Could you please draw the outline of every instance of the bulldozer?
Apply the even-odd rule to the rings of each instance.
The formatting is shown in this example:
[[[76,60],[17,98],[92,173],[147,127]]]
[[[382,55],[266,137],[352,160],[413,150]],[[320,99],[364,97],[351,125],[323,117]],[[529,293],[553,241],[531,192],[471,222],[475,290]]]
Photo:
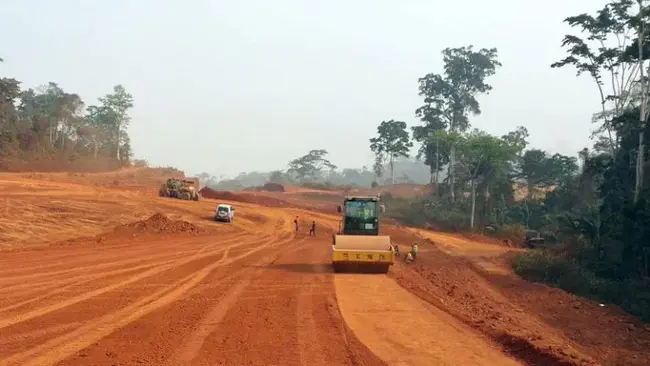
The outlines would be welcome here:
[[[345,272],[349,271],[358,272],[387,273],[394,260],[394,249],[391,243],[390,236],[379,235],[379,212],[385,213],[385,206],[381,204],[379,196],[346,196],[342,205],[337,206],[337,210],[341,215],[338,233],[333,235],[332,252],[332,265],[335,272]]]
[[[169,178],[166,182],[162,184],[159,190],[159,197],[168,197],[180,199],[185,200],[190,200],[199,201],[199,196],[198,189],[196,180],[184,179],[173,178]]]

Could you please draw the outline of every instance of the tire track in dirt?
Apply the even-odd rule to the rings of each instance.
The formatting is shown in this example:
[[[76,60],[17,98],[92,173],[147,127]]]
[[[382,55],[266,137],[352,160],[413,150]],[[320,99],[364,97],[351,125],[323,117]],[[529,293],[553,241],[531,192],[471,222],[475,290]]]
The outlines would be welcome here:
[[[229,248],[225,248],[221,259],[188,275],[168,286],[155,292],[116,312],[107,314],[69,333],[51,340],[31,349],[11,356],[1,361],[0,365],[39,365],[59,362],[80,350],[96,342],[100,339],[120,328],[132,322],[177,300],[202,281],[214,270],[219,267],[242,259],[262,250],[281,245],[281,244],[270,242],[260,243],[259,247],[252,249],[246,253],[235,257],[228,258]]]
[[[43,266],[25,265],[24,263],[23,268],[0,271],[0,284],[6,283],[10,281],[29,281],[33,284],[35,279],[42,277],[49,279],[59,275],[67,275],[78,272],[84,274],[88,270],[96,270],[135,263],[143,262],[143,260],[160,259],[166,257],[194,253],[196,250],[178,250],[178,243],[162,243],[162,245],[157,245],[155,249],[163,254],[151,254],[152,247],[145,245],[139,246],[136,248],[125,247],[126,250],[115,253],[111,253],[113,256],[109,258],[98,258],[97,252],[105,248],[93,248],[91,253],[87,256],[79,256],[75,255],[72,259],[76,262],[83,263],[87,265],[70,268],[71,263],[68,261],[60,261],[55,258],[46,258],[48,262],[56,261],[56,263]],[[226,244],[239,240],[243,237],[251,235],[248,233],[243,232],[236,235],[224,237],[220,237],[220,244]],[[16,272],[18,271],[38,271],[34,273],[11,275],[11,272]],[[49,267],[64,267],[64,269],[51,271],[43,271]],[[204,238],[191,241],[201,243],[207,240]],[[70,259],[70,254],[67,254],[64,259]],[[113,250],[119,248],[119,245],[109,249]],[[185,241],[185,246],[192,243]],[[107,259],[114,260],[107,263]],[[84,260],[87,258],[91,260]]]
[[[78,303],[100,295],[156,275],[173,269],[192,262],[199,259],[208,257],[219,254],[229,248],[220,248],[220,243],[215,243],[204,247],[188,258],[181,259],[170,264],[160,266],[150,269],[114,284],[80,294],[54,304],[49,305],[32,311],[11,317],[0,319],[0,330],[8,326],[50,313]],[[247,245],[256,240],[257,238],[251,238],[248,240],[232,246]],[[216,250],[212,251],[216,246]]]
[[[41,295],[7,306],[0,308],[0,314],[4,312],[24,306],[34,302],[37,302],[67,291],[72,288],[90,283],[93,283],[104,278],[115,275],[124,274],[144,269],[163,265],[176,262],[174,260],[153,264],[149,264],[101,273],[96,275],[89,276],[84,280],[73,279],[72,283],[59,284],[58,286],[54,285],[55,290],[49,291]]]
[[[244,291],[251,283],[256,276],[264,270],[259,267],[272,262],[274,258],[278,257],[279,253],[274,253],[258,262],[251,268],[247,268],[243,269],[243,278],[238,281],[215,306],[212,307],[204,318],[199,323],[196,330],[191,333],[185,343],[175,351],[171,358],[167,361],[166,365],[173,366],[190,365],[193,360],[197,357],[207,338],[219,326],[221,321],[228,311],[236,302],[241,296]],[[292,241],[286,241],[283,243],[288,243]]]
[[[155,264],[166,258],[177,258],[184,255],[197,253],[196,248],[191,250],[184,250],[168,252],[163,254],[135,257],[137,258],[124,261],[120,260],[113,262],[105,262],[115,258],[104,258],[102,264],[77,267],[73,269],[50,273],[24,275],[19,277],[7,278],[7,280],[12,279],[20,280],[20,284],[12,286],[2,287],[0,290],[0,294],[16,294],[16,290],[27,289],[27,293],[34,292],[41,292],[52,287],[56,287],[74,282],[80,278],[88,278],[88,270],[101,270],[106,268],[127,266],[133,264],[140,264],[144,262],[149,262]],[[212,247],[226,245],[240,240],[243,236],[251,236],[246,234],[232,238],[228,238],[212,245]],[[28,281],[33,277],[46,277],[46,279],[39,281]],[[130,254],[128,258],[133,258],[137,254]],[[76,274],[79,272],[77,277],[71,277],[72,274]],[[204,247],[200,250],[206,250],[210,248]],[[59,277],[65,278],[59,281]]]
[[[83,325],[83,322],[70,322],[72,323],[59,324],[34,330],[11,335],[11,336],[0,338],[0,348],[1,348],[10,343],[15,342],[20,342],[27,339],[35,337],[40,337],[67,331],[72,330],[78,327]]]
[[[326,285],[327,278],[323,273],[329,272],[325,265],[315,263],[311,257],[309,262],[314,273],[308,277],[302,276],[300,286],[300,292],[298,295],[297,316],[298,326],[298,346],[301,364],[303,365],[324,366],[330,365],[329,360],[325,359],[326,352],[323,346],[323,341],[319,336],[317,319],[315,317],[316,311],[313,297],[327,295],[323,290],[320,294],[314,291],[312,288]]]
[[[304,237],[293,241],[291,247],[280,253],[277,259],[268,265],[259,268],[258,272],[221,319],[218,327],[204,339],[202,348],[195,351],[190,363],[195,365],[385,365],[363,346],[350,344],[348,339],[341,337],[345,332],[345,324],[338,318],[332,317],[332,313],[337,311],[332,280],[325,260],[329,246],[326,241]],[[277,292],[283,285],[287,291]]]

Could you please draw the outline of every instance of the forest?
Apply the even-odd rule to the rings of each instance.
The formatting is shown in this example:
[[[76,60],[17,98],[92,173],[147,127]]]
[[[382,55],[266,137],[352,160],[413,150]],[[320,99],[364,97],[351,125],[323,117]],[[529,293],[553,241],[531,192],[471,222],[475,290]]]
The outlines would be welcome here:
[[[479,96],[490,92],[489,78],[501,67],[496,49],[465,47],[445,49],[442,53],[444,73],[428,74],[418,80],[423,103],[414,113],[422,123],[409,131],[403,121],[385,120],[377,128],[377,136],[370,140],[370,148],[377,156],[376,173],[381,175],[384,162],[407,155],[411,143],[419,144],[418,156],[429,166],[435,194],[420,200],[387,202],[398,207],[400,219],[412,224],[430,224],[441,229],[474,230],[496,234],[520,233],[524,230],[539,230],[551,245],[546,250],[534,250],[516,257],[512,263],[517,273],[532,280],[541,281],[608,303],[616,303],[631,313],[650,319],[649,261],[650,257],[650,190],[648,186],[647,158],[650,39],[650,7],[643,1],[616,0],[609,3],[595,14],[578,14],[565,20],[576,32],[565,36],[560,45],[566,50],[566,57],[548,66],[552,68],[575,68],[578,77],[590,77],[594,83],[594,122],[597,127],[593,136],[594,144],[577,152],[577,158],[528,147],[528,133],[524,125],[501,137],[471,128],[470,118],[481,113]],[[438,174],[444,170],[447,176],[439,181]]]
[[[3,76],[0,80],[0,171],[38,170],[43,171],[68,171],[72,170],[97,171],[112,169],[131,164],[132,150],[127,129],[130,123],[129,111],[133,106],[133,96],[121,85],[114,86],[112,91],[99,99],[97,105],[86,105],[81,95],[63,90],[55,81],[35,88],[22,89],[20,80]]]

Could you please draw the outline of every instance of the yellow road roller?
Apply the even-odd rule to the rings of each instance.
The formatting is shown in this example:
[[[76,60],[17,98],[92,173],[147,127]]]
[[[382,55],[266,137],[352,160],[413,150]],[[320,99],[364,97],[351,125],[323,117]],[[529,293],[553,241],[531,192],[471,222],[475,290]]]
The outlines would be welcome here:
[[[356,272],[387,273],[394,260],[394,250],[389,236],[379,235],[379,212],[385,212],[384,204],[380,204],[380,196],[345,196],[343,205],[338,205],[337,210],[341,215],[338,233],[333,235],[332,254],[332,265],[335,272]]]

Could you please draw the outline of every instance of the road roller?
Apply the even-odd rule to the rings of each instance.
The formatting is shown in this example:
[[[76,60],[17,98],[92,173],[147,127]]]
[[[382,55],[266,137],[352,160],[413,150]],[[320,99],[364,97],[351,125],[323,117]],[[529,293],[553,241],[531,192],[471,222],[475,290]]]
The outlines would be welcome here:
[[[337,206],[337,211],[342,215],[339,224],[338,233],[333,235],[332,252],[332,265],[335,272],[387,273],[394,262],[394,250],[389,236],[379,235],[379,213],[385,213],[385,206],[381,204],[379,196],[346,196],[342,205]]]

